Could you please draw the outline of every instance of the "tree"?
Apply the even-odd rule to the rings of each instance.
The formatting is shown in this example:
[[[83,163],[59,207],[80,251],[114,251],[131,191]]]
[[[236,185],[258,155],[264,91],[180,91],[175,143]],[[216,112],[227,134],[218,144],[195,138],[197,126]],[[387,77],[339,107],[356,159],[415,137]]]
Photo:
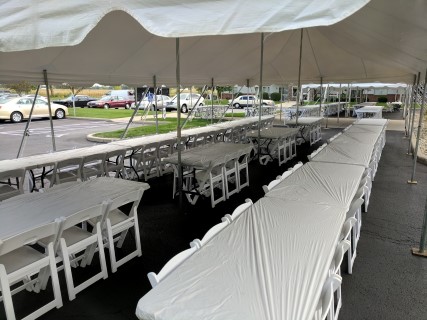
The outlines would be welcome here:
[[[7,86],[8,88],[13,90],[17,92],[16,93],[20,94],[20,95],[24,93],[27,94],[31,91],[32,87],[32,85],[25,81],[21,81],[21,82],[10,84]]]

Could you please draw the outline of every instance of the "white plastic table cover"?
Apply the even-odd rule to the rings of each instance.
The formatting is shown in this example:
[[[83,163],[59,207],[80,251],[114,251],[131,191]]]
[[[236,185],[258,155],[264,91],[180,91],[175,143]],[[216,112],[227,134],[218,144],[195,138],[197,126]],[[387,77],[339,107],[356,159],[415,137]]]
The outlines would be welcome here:
[[[42,193],[39,192],[24,194],[5,200],[0,203],[0,239],[4,239],[19,233],[50,222],[59,217],[66,217],[90,206],[100,204],[104,201],[110,199],[114,199],[135,190],[141,189],[145,190],[149,189],[149,184],[114,178],[101,177],[83,182],[71,182],[63,184],[47,189]]]
[[[316,125],[320,123],[322,121],[323,117],[300,117],[302,118],[298,118],[298,126]],[[295,126],[297,126],[296,121],[296,119],[292,119],[290,120],[285,120],[285,125],[288,125],[292,127]]]
[[[110,143],[108,144],[103,144],[87,147],[56,152],[25,157],[15,159],[5,160],[0,161],[0,172],[11,170],[19,169],[23,168],[28,170],[43,167],[49,164],[68,159],[90,155],[98,153],[106,153],[112,151],[125,149],[123,146],[115,145]]]
[[[353,124],[358,125],[371,125],[386,126],[388,122],[388,119],[359,119]]]
[[[347,210],[356,192],[365,169],[361,166],[334,163],[308,162],[283,180],[264,196],[271,198],[279,198],[288,201],[294,201],[326,205],[333,205],[342,207]]]
[[[347,138],[339,141],[333,141],[324,148],[316,155],[310,161],[319,162],[342,163],[346,164],[359,165],[368,168],[371,161],[374,146],[372,145],[360,143],[351,138]]]
[[[358,118],[364,118],[365,114],[372,114],[371,118],[380,119],[382,118],[382,111],[383,107],[381,106],[365,106],[361,108],[355,110],[355,112]]]
[[[282,320],[312,319],[330,265],[345,216],[345,210],[341,207],[303,202],[286,201],[275,198],[262,198],[235,220],[168,275],[154,288],[139,300],[136,310],[137,318],[145,320]]]
[[[258,123],[259,119],[259,117],[246,117],[246,118],[235,120],[230,121],[226,121],[212,125],[216,127],[226,128],[230,128],[243,125],[246,125]],[[268,115],[264,115],[266,116],[261,116],[261,121],[270,120],[274,118],[274,116]]]
[[[153,143],[159,143],[160,145],[163,143],[168,143],[172,141],[176,141],[177,137],[175,132],[171,133],[166,133],[155,135],[145,136],[137,138],[127,139],[121,140],[117,140],[109,143],[109,145],[114,145],[126,147],[131,148],[135,148],[142,147],[145,145]],[[182,138],[186,137],[185,133],[182,133]]]
[[[191,167],[202,169],[207,169],[219,164],[224,163],[226,159],[232,159],[251,152],[253,145],[251,144],[243,144],[227,143],[219,142],[221,143],[208,144],[198,147],[186,150],[181,153],[181,165]],[[164,159],[165,162],[173,164],[178,164],[178,154],[174,154]]]
[[[260,137],[264,139],[273,139],[286,138],[294,136],[298,134],[299,130],[298,128],[275,127],[270,127],[270,128],[260,130]],[[258,130],[253,130],[246,133],[246,136],[250,138],[258,138]]]
[[[385,127],[376,125],[358,125],[354,124],[356,125],[352,125],[347,129],[344,131],[346,132],[354,134],[363,133],[371,133],[382,134],[385,129]]]
[[[381,136],[381,133],[369,132],[356,132],[358,133],[345,131],[344,133],[339,136],[335,139],[333,141],[337,143],[345,139],[352,139],[357,142],[365,144],[373,145],[373,146],[377,144],[378,141]]]

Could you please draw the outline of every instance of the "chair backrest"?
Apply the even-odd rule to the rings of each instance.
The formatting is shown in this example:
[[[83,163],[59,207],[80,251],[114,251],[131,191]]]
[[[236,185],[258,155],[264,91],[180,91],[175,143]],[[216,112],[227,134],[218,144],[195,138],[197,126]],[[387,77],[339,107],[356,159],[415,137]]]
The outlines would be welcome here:
[[[197,239],[193,240],[190,244],[191,247],[195,247],[199,248],[206,244],[206,243],[227,226],[229,223],[228,221],[224,221],[222,222],[217,224],[207,231],[202,240]]]
[[[350,217],[345,221],[341,230],[340,239],[341,240],[343,240],[348,239],[348,238],[353,227],[356,223],[357,221],[357,219],[353,217]]]
[[[331,274],[326,280],[322,289],[321,298],[321,306],[322,310],[320,319],[322,320],[326,319],[326,317],[330,308],[333,307],[332,304],[334,293],[338,288],[342,282],[342,277],[336,274]]]
[[[33,228],[19,234],[13,236],[6,239],[0,240],[0,256],[10,252],[14,250],[29,244],[34,244],[40,239],[54,235],[54,241],[56,241],[58,234],[62,221],[62,219],[56,219],[55,221]]]
[[[25,176],[25,169],[21,168],[23,169],[18,169],[0,172],[0,201],[11,197],[17,195],[24,193],[23,183]],[[7,188],[1,188],[7,185]]]
[[[349,240],[344,239],[339,242],[336,248],[333,259],[333,264],[331,268],[334,273],[338,273],[340,267],[343,260],[344,255],[348,250],[350,248],[351,244]]]
[[[109,172],[113,171],[117,171],[115,176],[118,177],[119,173],[124,170],[124,161],[126,154],[127,150],[125,149],[120,149],[122,150],[117,150],[111,151],[106,153],[105,162],[105,172],[106,176],[109,176]]]
[[[83,158],[82,157],[73,158],[62,160],[55,163],[54,169],[52,177],[51,185],[58,184],[66,182],[77,181],[82,179],[81,170]],[[65,177],[60,173],[71,173]]]
[[[237,207],[236,208],[230,216],[230,214],[226,214],[222,219],[223,222],[228,221],[228,223],[230,223],[234,220],[247,209],[251,206],[253,205],[253,203],[251,199],[247,198],[246,200],[245,198],[245,203],[242,204]]]
[[[98,221],[103,221],[103,218],[111,202],[106,201],[101,204],[89,207],[79,211],[65,218],[65,220],[62,225],[62,230],[65,230],[71,227],[80,223],[94,218],[98,218]]]
[[[147,276],[153,288],[166,276],[178,266],[195,252],[199,248],[195,247],[191,247],[191,248],[185,250],[179,253],[169,260],[160,271],[157,275],[153,272],[149,272]]]
[[[273,188],[281,182],[281,180],[277,179],[273,180],[267,185],[264,185],[263,188],[264,192],[267,193]]]
[[[104,166],[106,154],[104,153],[97,153],[99,154],[94,154],[83,157],[82,164],[82,175],[84,180],[92,176],[100,176],[104,175]],[[91,170],[90,171],[86,171],[85,168],[90,168]]]
[[[361,207],[364,202],[364,200],[360,198],[355,198],[350,205],[349,209],[347,212],[347,218],[354,217],[356,213],[357,210],[361,208]]]
[[[130,212],[137,210],[140,201],[144,192],[143,188],[135,190],[134,190],[111,200],[111,204],[109,205],[108,210],[109,211],[116,209],[119,207],[129,203],[132,203],[132,207]],[[108,218],[108,213],[107,216]]]

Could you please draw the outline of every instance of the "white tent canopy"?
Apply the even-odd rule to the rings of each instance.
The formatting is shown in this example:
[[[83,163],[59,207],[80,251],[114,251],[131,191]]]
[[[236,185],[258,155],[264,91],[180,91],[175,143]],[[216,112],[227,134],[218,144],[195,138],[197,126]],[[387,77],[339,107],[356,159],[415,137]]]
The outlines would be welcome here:
[[[388,88],[393,89],[405,89],[408,85],[404,83],[340,83],[323,83],[322,86],[324,88],[328,87],[331,88],[340,88],[340,85],[344,90],[349,84],[352,88],[367,89],[384,89]],[[302,84],[302,89],[315,89],[320,88],[320,84],[304,84],[303,86]]]
[[[138,85],[151,84],[154,74],[160,84],[175,85],[175,37],[181,37],[181,78],[184,85],[198,85],[210,83],[213,77],[216,84],[245,84],[249,78],[251,85],[259,81],[260,32],[265,32],[264,51],[264,80],[266,84],[292,82],[298,78],[300,31],[295,28],[304,28],[301,78],[303,83],[318,81],[322,76],[324,81],[365,81],[412,82],[413,74],[425,67],[427,60],[427,41],[419,41],[426,33],[425,17],[427,2],[419,1],[410,4],[397,0],[374,0],[342,1],[278,1],[260,2],[256,0],[246,1],[175,1],[171,0],[153,1],[130,0],[124,1],[87,1],[59,2],[53,0],[33,1],[28,0],[17,3],[8,1],[0,5],[2,15],[0,29],[0,83],[26,80],[35,83],[43,83],[42,70],[47,69],[50,83],[67,83],[87,86],[98,83]]]

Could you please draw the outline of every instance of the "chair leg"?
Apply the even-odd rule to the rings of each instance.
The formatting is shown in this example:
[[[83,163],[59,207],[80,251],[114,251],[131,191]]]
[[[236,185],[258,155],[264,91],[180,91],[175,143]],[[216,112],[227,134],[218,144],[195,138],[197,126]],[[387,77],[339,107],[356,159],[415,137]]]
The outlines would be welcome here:
[[[13,305],[12,297],[10,289],[9,280],[4,266],[0,264],[0,286],[2,294],[4,307],[5,308],[6,318],[9,320],[14,320],[16,319]]]

